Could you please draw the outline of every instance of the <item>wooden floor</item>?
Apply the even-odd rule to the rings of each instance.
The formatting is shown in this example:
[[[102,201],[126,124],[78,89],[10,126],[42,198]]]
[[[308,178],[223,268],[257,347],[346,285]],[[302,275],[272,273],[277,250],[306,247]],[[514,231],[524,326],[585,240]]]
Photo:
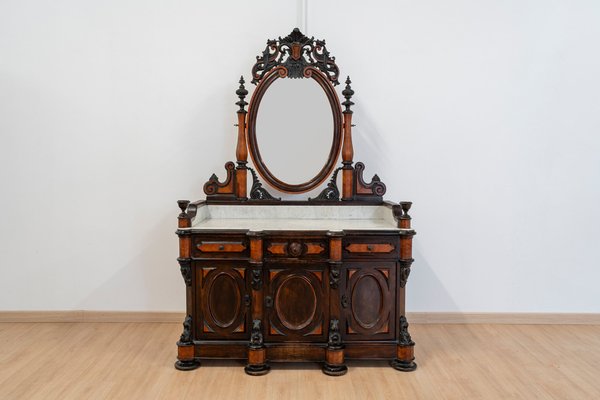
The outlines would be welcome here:
[[[251,377],[244,374],[241,362],[232,361],[206,361],[200,369],[186,372],[173,369],[176,351],[175,343],[181,331],[181,324],[139,323],[0,323],[0,399],[275,399],[279,400],[296,399],[497,399],[600,399],[600,326],[572,325],[411,325],[411,333],[416,343],[417,370],[408,374],[396,371],[383,362],[349,362],[349,374],[341,377],[330,377],[322,374],[318,364],[274,364],[268,376]]]

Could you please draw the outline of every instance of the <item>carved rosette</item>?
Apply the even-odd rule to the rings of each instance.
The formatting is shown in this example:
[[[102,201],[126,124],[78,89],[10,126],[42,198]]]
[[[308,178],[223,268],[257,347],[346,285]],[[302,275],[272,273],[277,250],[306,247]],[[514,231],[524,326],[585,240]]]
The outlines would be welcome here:
[[[319,69],[335,85],[339,84],[339,69],[335,62],[335,57],[331,56],[329,52],[326,48],[324,40],[315,40],[313,36],[309,38],[300,32],[296,27],[288,36],[267,41],[267,45],[261,56],[256,56],[257,60],[252,69],[252,83],[258,84],[266,74],[273,69],[279,67],[284,67],[287,72],[287,77],[292,78],[299,78],[310,77],[312,72],[305,68],[312,67]]]

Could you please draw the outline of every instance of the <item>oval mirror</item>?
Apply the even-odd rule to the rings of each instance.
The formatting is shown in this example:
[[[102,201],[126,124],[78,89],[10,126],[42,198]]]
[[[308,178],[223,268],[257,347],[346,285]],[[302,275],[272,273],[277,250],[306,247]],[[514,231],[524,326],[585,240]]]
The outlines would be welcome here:
[[[309,79],[298,79],[282,78],[276,73],[264,79],[258,86],[249,107],[248,139],[250,154],[259,173],[270,185],[283,192],[298,193],[309,191],[323,182],[334,169],[341,145],[341,110],[335,90],[320,73],[313,73]]]

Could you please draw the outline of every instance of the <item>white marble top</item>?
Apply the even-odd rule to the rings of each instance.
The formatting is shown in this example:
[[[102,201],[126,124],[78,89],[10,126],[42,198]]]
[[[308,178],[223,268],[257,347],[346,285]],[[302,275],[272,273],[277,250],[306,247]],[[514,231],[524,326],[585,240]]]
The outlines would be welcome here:
[[[382,205],[341,206],[321,205],[205,205],[198,208],[197,214],[190,229],[246,229],[255,231],[270,230],[327,230],[331,231],[354,230],[389,230],[402,231],[398,227],[390,208]]]

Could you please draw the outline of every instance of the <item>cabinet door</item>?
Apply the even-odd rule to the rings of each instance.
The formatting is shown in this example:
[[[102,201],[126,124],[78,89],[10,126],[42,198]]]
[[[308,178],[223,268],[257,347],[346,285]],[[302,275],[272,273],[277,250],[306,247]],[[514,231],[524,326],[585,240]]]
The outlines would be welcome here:
[[[196,306],[197,314],[196,331],[200,339],[244,339],[249,337],[249,321],[250,299],[247,280],[247,269],[245,263],[241,262],[198,262],[196,266]]]
[[[329,311],[328,292],[325,280],[325,267],[316,265],[305,266],[297,265],[288,266],[270,264],[266,270],[267,278],[265,305],[265,311],[266,339],[272,341],[325,341],[325,330],[324,325],[328,318]]]
[[[396,262],[359,262],[357,263],[345,263],[342,269],[341,286],[341,297],[343,328],[342,336],[344,340],[393,339],[395,330],[396,278]]]

